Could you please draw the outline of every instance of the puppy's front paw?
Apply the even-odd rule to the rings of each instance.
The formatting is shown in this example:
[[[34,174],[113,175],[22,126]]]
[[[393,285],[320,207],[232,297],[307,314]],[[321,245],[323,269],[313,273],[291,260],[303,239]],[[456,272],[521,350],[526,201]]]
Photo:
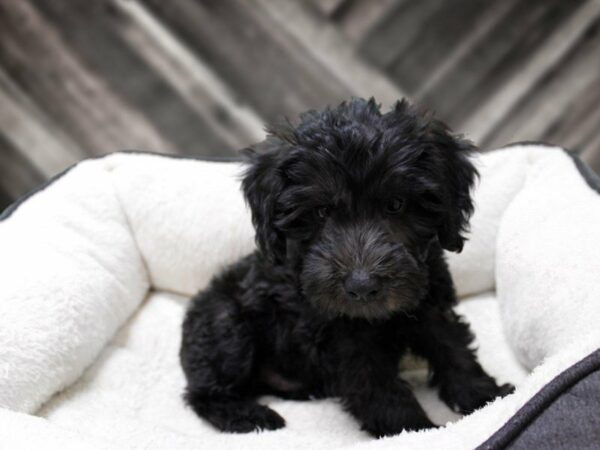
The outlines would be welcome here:
[[[415,431],[425,429],[435,428],[438,426],[430,421],[428,417],[424,415],[414,415],[408,416],[404,414],[401,415],[393,414],[384,415],[376,419],[363,424],[362,429],[378,439],[387,436],[393,436],[399,434],[403,431]]]
[[[484,406],[489,402],[498,397],[503,397],[513,392],[515,387],[509,383],[498,386],[494,379],[488,376],[473,378],[465,377],[461,379],[457,378],[451,380],[447,380],[441,384],[440,389],[439,396],[451,409],[462,414],[469,414],[478,409]]]
[[[275,411],[263,405],[257,405],[251,410],[246,410],[248,414],[235,417],[228,423],[228,427],[222,431],[237,433],[245,433],[263,430],[274,430],[282,428],[285,426],[285,420]]]
[[[222,402],[215,401],[211,402],[192,404],[192,407],[204,418],[221,431],[232,433],[246,433],[263,430],[276,430],[285,426],[285,421],[278,413],[266,406],[251,402]]]

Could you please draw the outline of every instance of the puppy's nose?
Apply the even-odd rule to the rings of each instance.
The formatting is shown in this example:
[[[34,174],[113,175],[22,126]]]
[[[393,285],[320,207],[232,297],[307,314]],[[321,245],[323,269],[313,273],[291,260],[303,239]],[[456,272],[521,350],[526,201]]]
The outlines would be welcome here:
[[[370,300],[380,291],[380,285],[377,279],[364,270],[360,269],[353,271],[349,274],[344,282],[344,288],[347,293],[352,299],[364,301]]]

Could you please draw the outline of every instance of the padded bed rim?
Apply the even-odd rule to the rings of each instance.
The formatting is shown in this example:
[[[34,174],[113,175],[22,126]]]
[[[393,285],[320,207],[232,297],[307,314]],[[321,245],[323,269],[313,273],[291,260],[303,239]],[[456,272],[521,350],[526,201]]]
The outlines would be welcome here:
[[[540,146],[552,148],[559,148],[572,158],[577,169],[588,185],[595,191],[600,194],[600,177],[574,152],[565,148],[540,141],[521,141],[508,144],[500,148],[501,149],[517,146]],[[18,208],[23,203],[38,192],[42,191],[61,178],[74,168],[78,166],[79,162],[68,167],[34,189],[20,197],[7,207],[0,214],[0,221],[8,219]],[[193,156],[170,154],[139,150],[123,150],[116,153],[133,154],[143,154],[175,159],[182,159],[202,161],[227,162],[239,162],[243,161],[243,157],[233,156],[229,157],[209,156]],[[104,155],[86,159],[86,161],[103,158],[110,155]]]
[[[537,424],[546,431],[553,430],[556,436],[558,426],[564,427],[566,423],[557,424],[555,420],[543,417],[544,413],[552,409],[563,395],[594,374],[600,372],[600,348],[568,368],[548,383],[539,391],[521,408],[497,431],[481,445],[476,450],[494,450],[526,446],[520,445],[520,439],[535,439],[539,440],[539,436],[524,436],[528,433],[528,429],[539,417],[541,421]],[[579,404],[577,408],[572,408],[569,423],[589,423],[589,420],[599,420],[597,411],[591,409],[597,407],[599,398],[586,402],[586,408],[581,408]],[[593,444],[598,444],[595,436],[577,434],[578,440],[572,448],[593,448]],[[556,442],[546,442],[547,448],[555,448]]]
[[[8,219],[18,208],[22,204],[37,193],[42,191],[60,179],[81,163],[79,162],[66,168],[35,188],[20,197],[7,207],[0,215],[0,222]],[[242,162],[243,158],[234,156],[230,157],[226,156],[191,156],[172,154],[160,153],[148,151],[136,150],[121,150],[114,153],[125,154],[135,154],[150,155],[174,159],[179,159],[196,161],[219,162]],[[82,162],[101,159],[111,155],[108,154],[85,159]]]
[[[527,403],[498,430],[476,449],[494,450],[504,448],[518,447],[519,440],[527,434],[527,430],[537,419],[541,419],[541,427],[555,427],[555,423],[544,419],[543,414],[553,408],[561,397],[593,374],[600,371],[600,348],[578,362],[571,366],[547,384],[530,399]],[[600,178],[576,153],[560,147],[542,142],[532,141],[523,141],[509,144],[501,148],[507,148],[517,146],[539,146],[555,148],[561,148],[573,161],[576,168],[588,186],[600,195]],[[0,221],[6,220],[25,202],[37,193],[44,190],[62,177],[79,164],[77,163],[64,170],[33,190],[22,196],[4,210],[0,215]],[[126,150],[118,153],[154,155],[169,158],[205,161],[234,162],[240,162],[243,158],[233,157],[211,157],[174,155],[135,150]],[[595,413],[588,410],[582,409],[574,409],[573,413],[578,420],[585,420]],[[104,155],[90,159],[102,159]],[[578,442],[585,446],[586,441]],[[592,407],[597,403],[591,402]],[[585,440],[587,436],[581,436]],[[545,444],[551,445],[549,441]]]

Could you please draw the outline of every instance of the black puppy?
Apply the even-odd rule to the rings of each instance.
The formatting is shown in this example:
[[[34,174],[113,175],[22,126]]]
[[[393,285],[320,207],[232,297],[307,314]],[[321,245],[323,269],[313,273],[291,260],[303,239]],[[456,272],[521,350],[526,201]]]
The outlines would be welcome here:
[[[467,157],[474,149],[471,143],[450,133],[447,127],[402,101],[384,115],[374,100],[357,99],[333,109],[303,114],[297,128],[288,124],[270,129],[270,137],[258,148],[247,151],[251,162],[243,180],[243,190],[251,211],[259,250],[230,267],[194,298],[184,322],[181,361],[187,379],[186,400],[196,413],[221,430],[235,432],[282,428],[286,423],[275,411],[256,402],[256,397],[267,393],[294,400],[338,396],[347,410],[358,419],[364,429],[376,437],[435,426],[426,415],[406,383],[398,375],[399,358],[409,349],[430,362],[431,384],[439,387],[439,397],[453,409],[466,414],[513,389],[510,385],[499,386],[482,369],[470,347],[473,337],[467,325],[452,309],[457,299],[442,249],[460,252],[473,206],[469,192],[477,173]]]

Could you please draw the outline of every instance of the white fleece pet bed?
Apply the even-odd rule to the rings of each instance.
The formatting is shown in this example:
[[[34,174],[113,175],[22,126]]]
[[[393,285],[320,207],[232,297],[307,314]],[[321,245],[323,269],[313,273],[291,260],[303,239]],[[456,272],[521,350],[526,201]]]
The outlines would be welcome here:
[[[335,399],[305,402],[263,398],[288,421],[285,429],[244,435],[220,434],[194,415],[180,400],[185,381],[178,362],[180,326],[188,298],[205,285],[217,270],[254,249],[253,230],[239,188],[240,163],[193,160],[127,152],[81,163],[7,209],[0,221],[0,448],[115,449],[249,448],[268,449],[353,447],[440,449],[526,447],[542,442],[567,445],[598,439],[600,376],[600,201],[600,183],[584,164],[561,149],[537,144],[521,144],[480,156],[476,162],[482,177],[475,193],[476,207],[469,241],[461,255],[447,255],[462,302],[457,309],[468,317],[476,334],[479,357],[484,367],[502,383],[513,382],[517,391],[463,418],[449,411],[426,386],[423,368],[405,373],[432,419],[443,427],[422,432],[413,432],[375,441],[365,434]],[[585,387],[584,396],[573,391]]]

